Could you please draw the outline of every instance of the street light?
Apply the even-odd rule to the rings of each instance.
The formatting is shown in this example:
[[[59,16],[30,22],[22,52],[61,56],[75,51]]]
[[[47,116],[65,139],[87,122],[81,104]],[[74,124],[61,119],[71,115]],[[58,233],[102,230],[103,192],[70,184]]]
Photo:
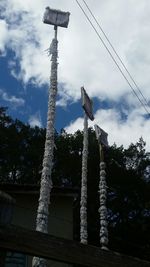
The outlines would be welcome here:
[[[46,7],[46,9],[44,15],[43,21],[44,23],[56,26],[64,27],[67,28],[68,26],[70,13],[68,12],[64,12],[59,10],[53,9],[48,8],[50,7]]]
[[[53,185],[51,177],[53,162],[54,138],[54,127],[56,103],[57,91],[57,70],[58,62],[57,64],[58,53],[58,49],[57,30],[58,26],[67,28],[68,26],[70,12],[63,12],[59,10],[51,9],[48,7],[46,7],[43,22],[47,24],[54,25],[55,34],[49,49],[49,54],[51,54],[51,68],[50,83],[49,96],[48,105],[47,122],[46,133],[45,148],[43,160],[43,166],[41,178],[40,191],[39,203],[37,212],[36,225],[36,230],[41,232],[48,233],[48,219],[49,211],[50,195]],[[45,259],[34,257],[32,263],[32,267],[46,267],[47,263]]]

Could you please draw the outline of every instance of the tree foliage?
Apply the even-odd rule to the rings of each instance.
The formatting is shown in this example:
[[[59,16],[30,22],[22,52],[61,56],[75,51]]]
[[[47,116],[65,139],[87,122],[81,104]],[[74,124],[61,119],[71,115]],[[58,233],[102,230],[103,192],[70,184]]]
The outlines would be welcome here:
[[[45,130],[38,127],[32,128],[28,125],[23,124],[20,120],[14,120],[6,115],[6,108],[1,108],[0,111],[0,182],[7,183],[15,183],[22,184],[26,183],[30,184],[32,183],[39,182],[43,154],[43,150],[45,137]]]
[[[150,245],[150,154],[145,149],[145,143],[142,136],[136,144],[131,144],[126,150],[123,146],[117,147],[115,144],[104,151],[107,168],[108,202],[107,200],[108,213],[110,248],[130,254],[143,257],[143,249],[138,249],[135,244],[144,248]],[[41,174],[45,140],[45,130],[38,127],[32,128],[18,120],[14,120],[6,114],[7,109],[2,107],[0,109],[0,182],[4,183],[35,184],[39,183]],[[55,138],[54,163],[52,177],[55,186],[70,187],[80,187],[81,181],[81,168],[83,140],[83,134],[80,130],[73,134],[67,134],[63,129],[60,134],[56,133]],[[99,175],[99,150],[94,131],[90,127],[89,132],[89,146],[88,169],[88,223],[89,243],[99,245],[99,215],[98,211],[99,205],[99,195],[98,191]],[[78,206],[78,216],[76,216],[76,222],[79,238],[79,204]]]

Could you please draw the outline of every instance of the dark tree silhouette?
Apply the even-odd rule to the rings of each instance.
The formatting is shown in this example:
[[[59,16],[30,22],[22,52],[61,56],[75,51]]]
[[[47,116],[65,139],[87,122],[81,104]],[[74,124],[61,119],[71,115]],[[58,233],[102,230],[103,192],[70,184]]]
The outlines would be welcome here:
[[[115,144],[104,151],[107,170],[108,200],[107,199],[109,230],[109,248],[136,256],[145,257],[150,258],[145,252],[150,246],[150,153],[146,152],[145,147],[145,143],[142,136],[136,144],[131,144],[126,150],[123,146],[117,147]],[[18,120],[13,120],[7,113],[7,109],[1,106],[0,111],[0,183],[37,184],[39,183],[41,175],[45,138],[45,129],[37,127],[32,128],[27,124],[25,124]],[[63,129],[60,134],[55,133],[55,139],[54,162],[52,177],[54,186],[69,187],[76,187],[80,188],[81,180],[81,167],[83,139],[83,134],[80,130],[73,134],[67,134]],[[88,169],[88,227],[89,243],[95,245],[99,245],[99,212],[98,214],[99,202],[98,186],[99,180],[99,154],[98,145],[95,136],[95,132],[89,127],[89,146]],[[79,240],[79,215],[80,197],[79,199],[75,216],[76,226],[75,230],[76,236]]]

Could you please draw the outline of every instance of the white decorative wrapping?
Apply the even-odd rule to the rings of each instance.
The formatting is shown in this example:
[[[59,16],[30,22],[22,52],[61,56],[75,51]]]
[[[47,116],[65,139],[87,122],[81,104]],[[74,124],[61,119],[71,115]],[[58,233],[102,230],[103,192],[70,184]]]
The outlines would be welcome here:
[[[105,168],[106,168],[105,162],[101,161],[100,164],[100,173],[99,190],[100,208],[99,207],[100,221],[100,240],[101,248],[103,249],[107,249],[108,241],[108,234],[107,225],[108,227],[107,218],[107,210],[106,205],[107,193],[106,176]]]
[[[50,54],[52,54],[51,61],[52,61],[51,66],[50,88],[49,93],[48,109],[46,135],[45,148],[43,160],[43,166],[41,180],[40,195],[39,200],[39,204],[37,212],[36,229],[36,230],[45,233],[49,232],[48,231],[48,220],[49,210],[50,196],[51,190],[53,186],[51,175],[53,165],[53,161],[54,139],[54,130],[55,108],[56,104],[57,86],[57,64],[58,66],[57,59],[58,55],[57,48],[58,44],[57,37],[57,28],[55,31],[55,37],[52,41],[52,43],[50,47]],[[47,267],[46,260],[34,256],[32,264],[33,267]]]
[[[83,143],[82,162],[82,175],[81,188],[81,192],[80,211],[80,239],[81,243],[86,244],[87,244],[88,235],[87,230],[87,169],[88,151],[88,121],[87,116],[85,113],[84,120],[84,130]]]

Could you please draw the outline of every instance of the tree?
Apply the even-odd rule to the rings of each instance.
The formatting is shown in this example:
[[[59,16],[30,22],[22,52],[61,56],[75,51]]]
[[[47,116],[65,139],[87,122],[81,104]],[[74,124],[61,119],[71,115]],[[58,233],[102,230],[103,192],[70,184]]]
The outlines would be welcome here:
[[[121,240],[123,240],[122,244],[127,243],[126,247],[122,245],[123,252],[130,253],[132,249],[133,255],[137,255],[137,248],[135,244],[142,246],[147,246],[150,235],[148,223],[149,223],[150,215],[149,209],[150,207],[150,199],[149,195],[150,185],[149,181],[145,175],[145,171],[150,164],[150,154],[145,151],[145,143],[141,137],[136,144],[131,144],[128,149],[123,149],[123,147],[117,148],[114,146],[109,149],[110,153],[107,160],[108,170],[108,180],[109,192],[108,197],[109,219],[109,229],[112,248],[115,244],[121,251]],[[134,244],[132,248],[128,245],[133,243]]]
[[[145,248],[150,246],[150,166],[150,153],[145,151],[145,142],[141,137],[136,144],[132,144],[125,150],[123,146],[117,147],[115,144],[105,151],[105,158],[107,169],[108,201],[107,200],[109,228],[109,248],[136,256],[143,257]],[[35,184],[39,183],[40,179],[40,173],[42,169],[42,160],[44,151],[45,135],[45,130],[38,127],[31,128],[29,125],[23,123],[18,120],[14,120],[6,114],[7,108],[0,108],[0,182]],[[63,129],[60,134],[55,132],[55,142],[53,170],[52,177],[54,186],[69,187],[76,187],[80,188],[81,182],[81,167],[83,139],[83,132],[78,131],[74,134],[67,134]],[[98,186],[99,180],[99,152],[94,130],[89,128],[88,132],[89,136],[88,178],[88,229],[89,243],[95,245],[99,245],[99,212],[98,214],[99,202]],[[79,221],[80,196],[76,208],[75,222],[76,228],[76,237],[79,241]]]
[[[45,135],[45,130],[38,127],[32,128],[28,125],[23,124],[20,120],[14,120],[10,117],[6,115],[6,108],[1,108],[0,111],[0,181],[4,183],[26,183],[30,184],[37,183],[40,178],[41,164],[42,160],[44,143]]]

